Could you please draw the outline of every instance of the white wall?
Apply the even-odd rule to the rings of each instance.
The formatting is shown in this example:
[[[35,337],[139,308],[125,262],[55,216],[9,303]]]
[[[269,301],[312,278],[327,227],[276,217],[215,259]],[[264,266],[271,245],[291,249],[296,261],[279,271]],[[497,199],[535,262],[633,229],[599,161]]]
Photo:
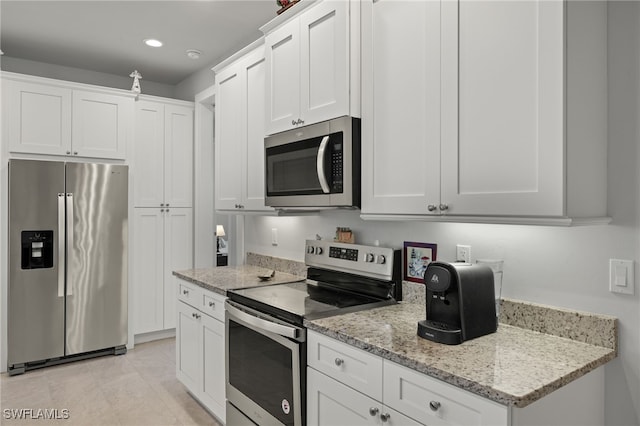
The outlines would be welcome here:
[[[5,71],[75,82],[128,90],[132,87],[133,79],[127,76],[122,76],[86,70],[39,62],[5,56],[1,57],[0,68]],[[141,81],[142,92],[145,94],[163,97],[174,98],[174,86],[167,85],[144,80],[144,75]],[[187,100],[193,101],[193,93]]]
[[[619,320],[620,355],[606,366],[606,425],[639,425],[640,423],[640,270],[637,263],[640,259],[640,104],[640,6],[639,2],[615,1],[609,2],[609,126],[608,173],[609,215],[613,217],[612,224],[605,226],[566,228],[533,226],[362,221],[358,212],[346,211],[325,212],[317,216],[295,217],[266,217],[246,216],[244,250],[303,261],[304,238],[314,238],[316,234],[332,239],[336,226],[348,226],[355,230],[358,243],[372,243],[378,239],[382,245],[401,247],[404,241],[417,241],[437,243],[439,260],[454,260],[456,243],[472,245],[472,258],[490,257],[504,259],[503,296],[556,306],[616,316]],[[608,262],[610,258],[631,259],[635,261],[636,291],[633,297],[608,292]],[[271,230],[278,227],[279,246],[271,246]]]

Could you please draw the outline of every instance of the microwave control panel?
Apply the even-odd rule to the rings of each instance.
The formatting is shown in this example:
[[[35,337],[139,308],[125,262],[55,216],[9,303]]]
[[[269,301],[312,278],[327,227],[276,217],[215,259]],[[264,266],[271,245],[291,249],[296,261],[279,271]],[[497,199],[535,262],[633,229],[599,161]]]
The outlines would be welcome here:
[[[334,143],[331,155],[331,168],[332,174],[331,178],[332,192],[335,193],[341,193],[343,190],[343,156],[342,141]]]

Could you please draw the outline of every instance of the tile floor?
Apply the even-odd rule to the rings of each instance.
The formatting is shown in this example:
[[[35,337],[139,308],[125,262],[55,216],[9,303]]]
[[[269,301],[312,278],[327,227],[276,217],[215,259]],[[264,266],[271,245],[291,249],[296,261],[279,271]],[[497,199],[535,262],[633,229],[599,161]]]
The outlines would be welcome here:
[[[187,393],[186,388],[175,378],[175,339],[171,338],[137,345],[124,356],[108,356],[30,371],[22,375],[10,377],[6,374],[0,375],[0,425],[91,425],[209,425],[220,426],[217,421]],[[13,418],[11,409],[33,409],[29,419],[18,420]],[[58,410],[48,412],[58,414],[58,419],[48,420],[37,418],[39,409]]]

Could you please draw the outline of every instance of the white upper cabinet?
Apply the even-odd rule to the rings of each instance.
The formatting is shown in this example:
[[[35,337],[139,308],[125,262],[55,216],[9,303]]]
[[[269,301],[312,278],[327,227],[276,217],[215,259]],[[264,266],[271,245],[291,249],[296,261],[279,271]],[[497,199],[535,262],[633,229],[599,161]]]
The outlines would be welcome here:
[[[478,1],[442,2],[442,203],[449,204],[450,214],[564,216],[563,178],[564,174],[564,129],[563,122],[564,100],[564,4],[560,1],[541,0],[500,2]]]
[[[440,60],[440,6],[438,2],[409,1],[400,3],[388,0],[381,0],[375,3],[363,2],[363,67],[362,174],[362,212],[392,214],[426,213],[428,203],[438,203],[440,192]]]
[[[2,73],[3,118],[7,126],[7,134],[10,152],[125,160],[127,151],[127,145],[133,138],[134,95],[124,91],[71,83],[11,73]]]
[[[216,74],[215,143],[215,165],[216,209],[231,210],[239,208],[242,201],[242,165],[243,161],[242,154],[242,105],[241,92],[242,88],[240,67],[230,67]]]
[[[75,90],[73,94],[72,135],[72,154],[84,157],[126,159],[126,144],[133,115],[133,99],[116,95]]]
[[[266,134],[273,134],[299,126],[307,125],[345,115],[360,116],[359,81],[359,49],[360,45],[359,24],[359,3],[346,0],[326,0],[314,5],[278,26],[268,24],[261,29],[265,32],[266,77],[267,84],[266,103]]]
[[[274,211],[264,205],[264,127],[265,71],[264,44],[258,44],[228,64],[216,69],[216,123],[215,130],[216,134],[215,155],[216,209],[237,212]]]
[[[164,101],[151,97],[144,97],[136,102],[136,138],[134,146],[134,203],[136,207],[193,207],[193,103],[174,101]]]
[[[363,61],[363,217],[385,218],[410,217],[487,222],[572,224],[606,220],[606,155],[607,133],[606,62],[606,2],[565,2],[561,0],[535,0],[519,2],[467,1],[415,2],[411,1],[369,0],[362,3]]]

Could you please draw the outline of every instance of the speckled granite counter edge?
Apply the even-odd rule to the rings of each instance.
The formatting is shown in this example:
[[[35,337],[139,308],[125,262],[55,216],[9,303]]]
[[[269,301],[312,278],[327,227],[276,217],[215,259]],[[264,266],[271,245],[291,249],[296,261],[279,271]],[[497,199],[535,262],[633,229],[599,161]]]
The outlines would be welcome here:
[[[304,321],[307,328],[385,359],[414,370],[462,389],[504,405],[522,408],[536,401],[615,358],[617,354],[612,351],[562,377],[539,388],[525,395],[518,396],[506,393],[474,381],[417,361],[401,353],[396,353],[341,332],[328,329],[313,323]]]
[[[226,296],[226,289],[211,285],[203,282],[199,279],[193,276],[186,275],[187,271],[192,273],[198,270],[192,270],[184,271],[173,271],[173,275],[183,280],[196,285],[202,288],[224,296]]]

